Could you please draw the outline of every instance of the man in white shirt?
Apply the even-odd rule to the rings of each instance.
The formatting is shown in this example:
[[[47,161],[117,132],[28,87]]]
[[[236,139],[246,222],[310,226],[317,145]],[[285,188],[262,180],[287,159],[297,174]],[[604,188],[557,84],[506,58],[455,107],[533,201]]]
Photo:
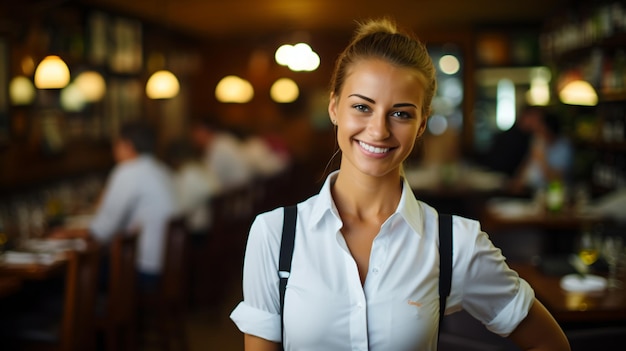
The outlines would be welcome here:
[[[169,220],[178,212],[169,169],[152,155],[155,145],[155,133],[152,127],[140,121],[133,121],[122,126],[118,138],[114,141],[113,152],[117,164],[111,172],[93,220],[90,224],[87,232],[73,233],[55,233],[54,236],[80,236],[89,235],[102,243],[108,243],[116,235],[125,231],[139,231],[137,259],[137,268],[140,289],[147,290],[156,288],[163,264],[165,236]]]

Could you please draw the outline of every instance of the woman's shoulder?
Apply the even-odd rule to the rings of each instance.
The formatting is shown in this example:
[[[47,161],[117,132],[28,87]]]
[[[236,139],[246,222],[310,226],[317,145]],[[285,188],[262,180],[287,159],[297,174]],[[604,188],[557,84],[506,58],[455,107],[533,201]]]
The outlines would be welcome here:
[[[478,220],[453,213],[447,213],[452,215],[453,225],[453,242],[455,243],[455,247],[467,245],[471,242],[475,241],[477,236],[483,233],[481,227],[480,223]],[[420,202],[426,223],[426,228],[432,228],[433,230],[438,227],[438,223],[439,215],[446,213],[447,212],[440,211],[429,205],[423,202]]]
[[[319,196],[318,195],[314,195],[304,200],[296,203],[290,204],[286,204],[282,206],[260,213],[256,217],[256,221],[261,221],[265,223],[282,223],[284,216],[284,209],[291,206],[295,206],[297,209],[298,217],[302,217],[309,213],[312,209],[315,203],[315,199]]]
[[[269,252],[271,256],[277,254],[280,246],[282,232],[283,218],[283,207],[278,207],[278,208],[257,214],[250,228],[248,238],[248,247],[252,247],[256,250],[261,250],[261,252]]]
[[[478,220],[474,219],[450,212],[446,212],[438,210],[432,206],[422,201],[418,201],[423,216],[426,222],[426,225],[436,225],[440,214],[448,214],[452,216],[453,226],[453,232],[459,232],[459,234],[463,235],[468,232],[480,232],[480,223]]]
[[[466,217],[459,215],[453,215],[453,230],[457,230],[458,234],[466,236],[473,234],[477,234],[481,232],[481,228],[480,223],[478,220]]]
[[[282,223],[284,211],[284,207],[281,206],[258,214],[257,215],[254,222],[258,222],[266,225],[279,222]]]
[[[457,263],[464,262],[464,265],[456,265],[459,266],[467,266],[473,259],[478,252],[483,252],[492,246],[490,239],[487,233],[482,230],[480,222],[478,220],[458,215],[453,215],[453,245],[454,259]]]

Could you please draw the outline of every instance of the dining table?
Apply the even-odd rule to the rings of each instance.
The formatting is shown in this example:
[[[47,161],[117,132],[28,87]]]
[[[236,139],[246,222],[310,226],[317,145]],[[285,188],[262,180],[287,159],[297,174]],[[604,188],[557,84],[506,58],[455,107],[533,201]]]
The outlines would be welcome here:
[[[508,197],[502,196],[490,198],[483,207],[480,217],[481,224],[487,231],[491,232],[505,230],[513,228],[536,228],[554,231],[568,231],[573,232],[585,227],[611,222],[611,219],[601,214],[578,208],[575,206],[566,206],[556,211],[552,211],[546,208],[544,204],[537,203],[536,199],[510,196]]]
[[[65,253],[70,250],[81,250],[85,248],[86,244],[85,239],[54,239],[39,238],[26,241],[17,248],[6,251],[0,256],[0,278],[10,278],[24,281],[27,280],[44,280],[53,278],[62,275],[65,270],[67,261]]]
[[[559,323],[577,323],[581,322],[588,323],[615,322],[626,323],[626,290],[622,288],[616,288],[600,287],[596,289],[570,289],[563,285],[563,279],[567,275],[547,273],[539,265],[527,262],[512,262],[508,265],[518,273],[520,277],[527,281],[534,290],[537,299],[543,303]],[[567,274],[568,279],[571,274]]]

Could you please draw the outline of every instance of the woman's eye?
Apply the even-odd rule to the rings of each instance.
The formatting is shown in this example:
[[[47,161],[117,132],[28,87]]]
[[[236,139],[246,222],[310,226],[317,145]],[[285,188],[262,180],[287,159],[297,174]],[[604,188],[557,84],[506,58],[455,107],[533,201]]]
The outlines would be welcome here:
[[[352,107],[358,111],[363,112],[368,112],[369,110],[368,106],[366,105],[361,104],[357,104]]]
[[[395,111],[391,114],[393,117],[397,117],[403,119],[407,119],[412,118],[412,115],[409,113],[405,111]]]

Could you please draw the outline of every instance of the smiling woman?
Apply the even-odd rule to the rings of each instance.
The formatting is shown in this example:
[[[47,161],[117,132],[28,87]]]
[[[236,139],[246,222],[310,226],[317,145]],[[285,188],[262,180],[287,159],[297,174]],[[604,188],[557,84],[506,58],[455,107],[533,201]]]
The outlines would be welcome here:
[[[464,309],[494,333],[510,338],[524,350],[569,350],[568,342],[558,325],[544,307],[535,299],[533,289],[506,265],[505,259],[476,221],[458,216],[452,216],[452,286],[446,309],[440,310],[439,287],[438,212],[417,198],[402,175],[402,164],[424,131],[436,85],[434,65],[423,44],[410,33],[398,30],[393,20],[383,19],[362,23],[352,41],[339,57],[332,79],[328,113],[336,128],[337,142],[342,152],[340,168],[329,175],[320,193],[298,204],[295,210],[295,224],[284,218],[294,219],[291,212],[280,208],[257,216],[250,230],[244,264],[243,299],[230,316],[243,333],[246,351],[283,349],[290,350],[437,350],[440,312],[449,314]],[[290,270],[285,272],[281,229],[296,231]]]

